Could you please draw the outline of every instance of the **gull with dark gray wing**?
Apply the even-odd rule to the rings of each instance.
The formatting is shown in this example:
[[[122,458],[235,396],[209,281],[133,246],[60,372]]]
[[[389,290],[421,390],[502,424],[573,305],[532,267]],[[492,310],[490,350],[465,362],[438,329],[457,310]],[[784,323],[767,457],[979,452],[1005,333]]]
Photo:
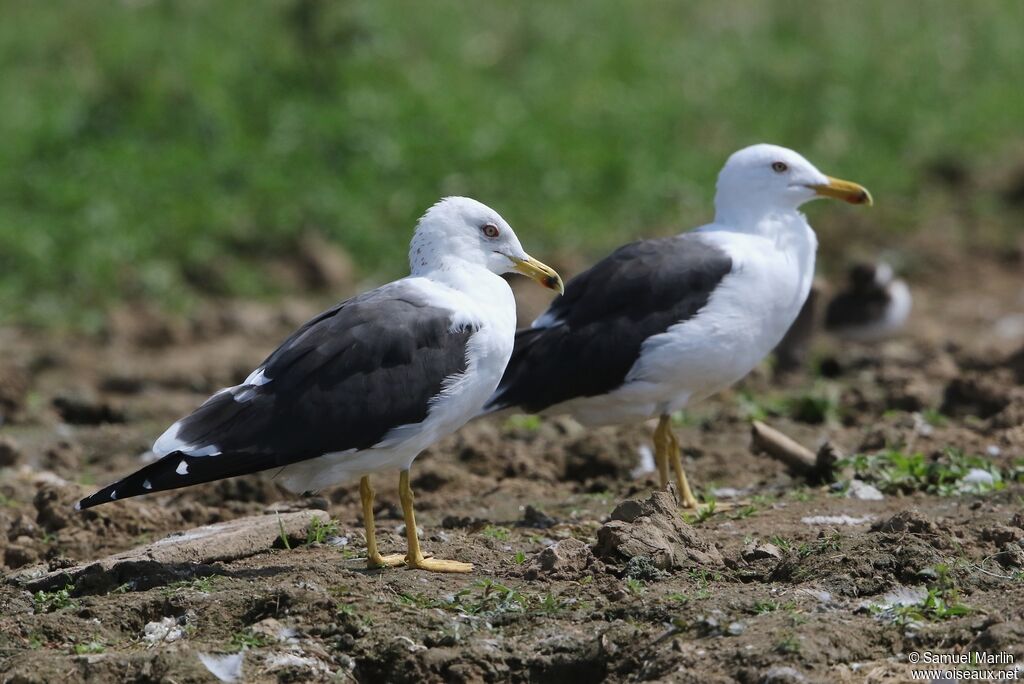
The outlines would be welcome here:
[[[685,506],[698,507],[682,467],[679,445],[670,425],[670,414],[726,388],[751,371],[779,342],[796,317],[808,295],[814,272],[816,237],[798,206],[823,195],[858,204],[871,204],[870,194],[861,186],[825,176],[795,151],[771,145],[754,145],[732,155],[718,177],[715,222],[674,237],[633,243],[622,247],[568,283],[565,292],[527,329],[517,332],[514,352],[500,385],[485,407],[485,413],[508,409],[547,414],[570,414],[586,425],[620,424],[659,418],[654,435],[655,459],[662,488],[668,485],[670,463],[674,470],[676,486]]]
[[[239,385],[221,390],[159,437],[152,449],[161,459],[82,500],[77,507],[87,508],[117,500],[275,468],[277,478],[293,492],[315,490],[360,478],[369,566],[378,567],[401,564],[435,571],[468,572],[469,564],[423,557],[417,538],[409,471],[415,456],[474,416],[497,385],[513,348],[515,305],[510,288],[499,274],[516,270],[560,291],[563,283],[555,272],[526,254],[509,225],[494,210],[467,198],[446,198],[430,209],[419,222],[410,247],[411,275],[341,303],[314,318],[293,334]],[[400,496],[406,520],[408,553],[382,557],[376,546],[370,473],[400,470]]]

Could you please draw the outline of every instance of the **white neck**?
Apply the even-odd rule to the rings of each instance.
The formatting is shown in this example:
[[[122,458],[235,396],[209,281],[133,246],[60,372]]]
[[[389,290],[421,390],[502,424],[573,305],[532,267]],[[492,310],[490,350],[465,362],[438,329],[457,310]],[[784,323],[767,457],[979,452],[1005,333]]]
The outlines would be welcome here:
[[[471,295],[484,289],[494,288],[497,282],[508,287],[503,278],[494,273],[484,266],[470,262],[453,255],[447,255],[429,264],[412,268],[411,275],[422,277],[448,286]]]

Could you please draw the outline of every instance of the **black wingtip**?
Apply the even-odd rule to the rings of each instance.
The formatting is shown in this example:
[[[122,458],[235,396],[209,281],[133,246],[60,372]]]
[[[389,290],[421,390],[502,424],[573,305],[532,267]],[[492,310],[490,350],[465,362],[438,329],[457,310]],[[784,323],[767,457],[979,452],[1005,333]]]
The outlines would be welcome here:
[[[253,473],[288,464],[271,454],[251,454],[241,453],[212,456],[192,456],[177,452],[173,452],[81,500],[76,505],[76,510],[83,510],[117,500],[186,487],[217,480]]]

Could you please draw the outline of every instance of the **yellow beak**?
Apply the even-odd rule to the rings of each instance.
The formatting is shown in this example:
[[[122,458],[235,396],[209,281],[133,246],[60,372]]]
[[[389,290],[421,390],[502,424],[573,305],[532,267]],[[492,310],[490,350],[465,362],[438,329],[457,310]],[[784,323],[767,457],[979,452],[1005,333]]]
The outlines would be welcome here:
[[[543,286],[547,288],[555,290],[562,294],[564,293],[564,286],[561,278],[556,271],[539,261],[528,256],[524,259],[509,256],[510,260],[513,262],[515,270],[524,275],[534,280]]]
[[[863,204],[869,206],[873,206],[873,200],[869,190],[856,183],[827,176],[828,180],[827,184],[809,185],[819,196],[840,199],[852,204]]]

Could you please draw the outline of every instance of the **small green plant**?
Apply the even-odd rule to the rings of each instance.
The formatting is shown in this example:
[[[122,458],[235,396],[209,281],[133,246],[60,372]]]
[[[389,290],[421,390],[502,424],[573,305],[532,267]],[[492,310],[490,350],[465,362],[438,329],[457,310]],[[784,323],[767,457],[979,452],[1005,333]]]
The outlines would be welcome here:
[[[222,580],[222,576],[211,575],[173,582],[167,585],[163,588],[163,592],[168,595],[184,591],[195,591],[207,594],[214,592],[216,583]]]
[[[747,390],[741,390],[737,396],[737,405],[741,416],[748,421],[763,421],[773,417],[777,417],[786,414],[786,402],[779,397],[771,395],[757,396]]]
[[[771,543],[780,549],[785,552],[790,552],[793,548],[793,543],[790,541],[778,535],[773,535],[770,539]]]
[[[839,410],[838,395],[836,389],[829,385],[822,385],[814,390],[789,398],[785,402],[785,413],[795,421],[812,424],[833,423],[837,422],[839,418]]]
[[[788,491],[786,495],[789,499],[800,502],[806,502],[812,499],[812,493],[805,487],[800,487],[789,491]]]
[[[506,528],[493,525],[488,525],[481,530],[481,534],[496,540],[503,541],[508,541],[511,537],[511,532]]]
[[[535,432],[540,429],[541,423],[541,418],[537,415],[512,415],[506,421],[503,427],[507,430],[520,430],[530,432]]]
[[[408,593],[401,593],[397,595],[398,602],[404,605],[422,609],[443,608],[451,608],[450,604],[444,602],[421,593],[412,594]]]
[[[62,588],[58,590],[50,592],[39,590],[33,596],[34,612],[39,613],[47,613],[77,605],[70,595],[74,589],[73,584],[69,583]]]
[[[979,456],[966,454],[959,449],[947,448],[937,458],[930,460],[919,452],[909,454],[896,449],[888,449],[876,455],[858,454],[842,461],[840,466],[852,469],[856,477],[875,483],[885,493],[908,493],[919,491],[944,496],[984,492],[1003,489],[1005,485],[1004,479],[998,467],[989,460]],[[978,472],[982,473],[981,478],[974,475]]]
[[[279,537],[285,549],[291,550],[291,545],[289,541],[288,536],[285,531],[282,520],[278,514],[279,533]]]
[[[777,642],[775,646],[775,651],[781,654],[798,654],[801,649],[799,640],[795,635],[789,634],[791,635],[786,635]]]
[[[631,593],[635,595],[642,595],[646,590],[646,585],[644,581],[633,577],[630,577],[625,579],[625,588]]]
[[[888,608],[877,608],[875,612],[888,617],[895,623],[905,626],[912,625],[927,621],[942,621],[972,613],[971,608],[960,601],[959,594],[947,565],[934,565],[935,579],[922,599],[916,603],[895,606]]]
[[[933,427],[941,427],[947,424],[947,418],[939,411],[932,408],[921,410],[921,418],[929,425]]]
[[[734,511],[729,517],[733,520],[742,520],[753,516],[757,514],[758,509],[756,505],[749,504]]]
[[[76,655],[82,655],[103,653],[105,650],[105,646],[102,642],[92,641],[90,642],[74,644],[73,651]]]
[[[524,564],[526,560],[526,556],[525,552],[521,551],[517,551],[513,557],[513,561],[516,565],[520,565]]]
[[[484,579],[477,582],[473,587],[477,590],[466,589],[455,595],[455,602],[463,612],[471,615],[488,614],[492,615],[510,612],[521,612],[527,609],[530,602],[528,597],[514,589],[490,579]]]
[[[797,552],[800,557],[804,557],[839,550],[841,537],[837,532],[827,537],[823,537],[810,542],[803,543],[797,548]]]
[[[716,508],[716,500],[711,499],[704,505],[698,508],[697,512],[693,514],[685,513],[683,515],[684,520],[689,524],[694,525],[698,525],[703,523],[714,516]]]
[[[756,601],[752,608],[752,612],[759,615],[766,614],[779,610],[780,605],[777,601],[767,600],[765,601]]]
[[[566,601],[558,599],[552,592],[548,591],[538,602],[538,609],[542,612],[550,615],[560,613],[566,609],[568,605]]]
[[[688,604],[692,599],[688,594],[678,592],[674,592],[667,595],[667,599],[672,602],[677,604],[684,605]]]
[[[339,535],[339,525],[338,521],[331,519],[324,521],[315,517],[307,527],[305,545],[318,544],[323,544],[328,538]]]
[[[246,650],[252,648],[260,648],[269,645],[267,639],[261,635],[250,632],[236,632],[231,639],[231,646],[233,650],[238,651]]]

